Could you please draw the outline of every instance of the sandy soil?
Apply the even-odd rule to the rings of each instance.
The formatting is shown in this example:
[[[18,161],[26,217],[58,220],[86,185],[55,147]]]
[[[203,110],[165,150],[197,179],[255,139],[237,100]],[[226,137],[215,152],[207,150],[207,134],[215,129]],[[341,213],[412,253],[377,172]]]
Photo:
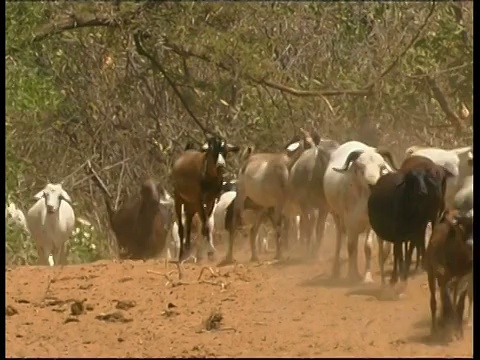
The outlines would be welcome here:
[[[472,330],[465,327],[465,339],[447,344],[434,343],[429,336],[430,321],[428,292],[425,273],[409,280],[405,298],[394,300],[382,300],[379,275],[375,273],[375,284],[348,286],[340,281],[336,284],[329,280],[334,240],[330,237],[324,240],[319,261],[312,263],[299,262],[300,254],[290,254],[290,261],[277,264],[253,264],[248,262],[249,254],[245,244],[236,252],[237,266],[217,268],[213,264],[185,265],[184,284],[178,284],[177,272],[170,274],[174,283],[167,283],[164,261],[120,262],[105,261],[86,265],[60,268],[22,267],[7,270],[6,353],[8,357],[107,357],[135,357],[292,356],[315,357],[348,356],[421,356],[472,357]],[[204,270],[201,281],[197,281],[203,265],[213,266],[214,274]],[[363,271],[362,239],[359,245],[360,270]],[[264,254],[261,260],[271,260],[274,254]],[[345,262],[343,269],[344,277],[347,271]]]

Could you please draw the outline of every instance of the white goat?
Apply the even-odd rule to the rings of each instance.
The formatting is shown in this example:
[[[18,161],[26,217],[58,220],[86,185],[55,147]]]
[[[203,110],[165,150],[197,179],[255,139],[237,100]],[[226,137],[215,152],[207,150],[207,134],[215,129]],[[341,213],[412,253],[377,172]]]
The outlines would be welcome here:
[[[28,210],[26,218],[28,228],[36,244],[39,260],[39,265],[45,265],[66,264],[66,242],[72,234],[75,224],[75,215],[71,203],[71,198],[63,188],[61,184],[54,184],[48,183],[43,190],[37,193],[34,197],[36,203]]]
[[[29,233],[28,226],[27,228],[26,218],[23,212],[23,211],[16,207],[15,203],[10,203],[6,208],[5,213],[6,219],[11,218],[14,224],[20,228],[27,233]]]
[[[456,193],[462,186],[466,176],[473,174],[473,170],[471,165],[471,161],[473,157],[471,146],[464,147],[448,150],[432,147],[412,146],[406,150],[406,156],[408,157],[414,155],[423,156],[429,158],[438,165],[442,166],[455,176],[453,176],[447,180],[447,186],[445,196],[446,206],[449,208],[453,206],[454,198]]]
[[[360,277],[357,264],[357,251],[359,234],[364,233],[368,234],[371,228],[369,222],[367,205],[370,192],[369,186],[374,185],[383,174],[392,171],[392,160],[389,152],[380,150],[357,141],[350,141],[343,144],[333,151],[324,176],[324,190],[328,206],[336,226],[336,243],[335,258],[333,268],[333,276],[338,278],[340,270],[339,256],[343,241],[343,235],[346,234],[348,239],[349,269],[349,276],[351,280],[356,280]],[[364,248],[366,260],[366,270],[364,278],[364,282],[372,282],[371,264],[372,241],[370,236],[366,236]],[[379,245],[379,260],[383,255],[382,249]],[[389,251],[390,247],[384,244],[385,252]],[[385,161],[384,157],[388,159],[390,164]]]

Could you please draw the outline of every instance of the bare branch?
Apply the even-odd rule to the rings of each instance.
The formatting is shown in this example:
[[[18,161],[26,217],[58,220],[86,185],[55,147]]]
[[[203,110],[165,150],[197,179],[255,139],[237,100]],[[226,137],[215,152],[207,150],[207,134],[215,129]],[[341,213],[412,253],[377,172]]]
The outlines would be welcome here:
[[[153,5],[151,1],[146,1],[133,11],[114,17],[114,16],[102,14],[85,14],[73,13],[43,25],[35,30],[32,42],[38,42],[52,36],[63,32],[80,28],[93,27],[118,27],[131,24],[135,17],[148,7]]]
[[[362,96],[367,96],[371,94],[371,86],[364,89],[356,90],[302,90],[280,84],[270,80],[258,78],[248,74],[243,74],[243,78],[256,84],[263,85],[278,90],[283,91],[295,96],[304,97],[319,97],[343,95]],[[190,50],[187,50],[165,39],[165,42],[164,46],[182,57],[193,57],[212,64],[225,71],[235,74],[235,71],[228,65],[220,61],[216,61],[210,56],[205,53],[196,53]]]
[[[89,159],[87,162],[87,168],[89,172],[91,172],[94,177],[94,178],[101,189],[107,196],[111,198],[112,196],[108,190],[108,189],[105,184],[93,168],[91,163]]]
[[[139,54],[149,59],[153,67],[159,71],[165,78],[177,96],[187,112],[194,121],[200,128],[203,132],[206,135],[212,131],[207,130],[200,120],[193,113],[183,96],[178,89],[174,83],[168,75],[163,67],[157,59],[151,54],[146,51],[141,41],[141,35],[138,31],[134,36],[134,40],[137,51]]]
[[[457,132],[461,132],[463,128],[463,124],[460,118],[451,108],[445,96],[442,91],[439,87],[434,78],[430,77],[431,76],[426,76],[426,80],[433,93],[433,97],[436,99],[444,113],[445,113],[448,119],[456,128]]]
[[[425,18],[423,23],[418,29],[416,33],[412,38],[408,45],[405,48],[396,58],[380,75],[377,79],[373,81],[372,85],[377,82],[385,76],[397,65],[400,60],[406,53],[415,43],[424,29],[427,25],[429,20],[433,14],[435,9],[436,3],[437,2],[433,1],[429,12]]]

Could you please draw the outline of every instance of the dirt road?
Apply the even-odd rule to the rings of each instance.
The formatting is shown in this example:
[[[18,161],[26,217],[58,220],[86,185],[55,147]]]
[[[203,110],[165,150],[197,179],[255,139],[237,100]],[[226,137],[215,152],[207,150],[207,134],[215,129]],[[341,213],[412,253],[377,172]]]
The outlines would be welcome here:
[[[173,285],[161,274],[167,273],[163,261],[113,263],[108,261],[86,265],[61,268],[19,267],[7,270],[6,355],[12,357],[82,357],[123,357],[288,356],[322,357],[341,356],[449,356],[472,356],[472,332],[466,327],[465,339],[445,345],[432,342],[429,337],[429,301],[425,275],[416,276],[409,283],[405,299],[386,301],[380,297],[379,275],[375,275],[375,284],[350,287],[330,282],[332,240],[323,246],[321,260],[313,264],[290,261],[280,264],[249,264],[247,251],[243,250],[235,255],[240,264],[236,267],[213,268],[214,274],[204,270],[201,282],[196,281],[203,266],[187,265],[183,281],[190,284],[178,284],[177,273],[171,274]],[[360,269],[363,269],[363,251],[359,251]],[[262,260],[272,260],[272,254],[265,254]]]

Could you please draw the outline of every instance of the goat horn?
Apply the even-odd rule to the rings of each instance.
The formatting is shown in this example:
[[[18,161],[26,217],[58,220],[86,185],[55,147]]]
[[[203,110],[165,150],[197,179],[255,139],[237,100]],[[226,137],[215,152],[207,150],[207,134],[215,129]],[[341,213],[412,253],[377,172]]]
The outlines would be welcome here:
[[[346,171],[352,162],[357,160],[359,156],[363,153],[363,150],[355,150],[357,151],[352,151],[347,157],[343,167],[338,169],[336,168],[334,168],[334,170],[341,171]]]

